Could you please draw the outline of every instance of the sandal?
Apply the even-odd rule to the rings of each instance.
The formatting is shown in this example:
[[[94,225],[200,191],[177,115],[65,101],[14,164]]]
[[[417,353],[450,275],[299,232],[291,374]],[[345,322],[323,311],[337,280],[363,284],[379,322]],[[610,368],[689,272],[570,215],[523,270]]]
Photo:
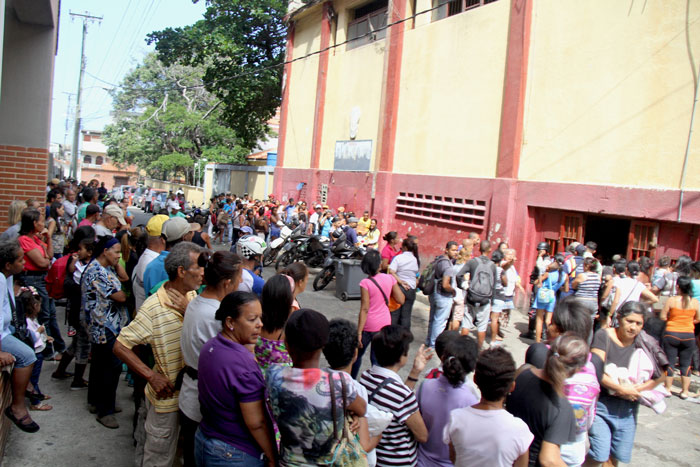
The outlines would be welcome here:
[[[12,412],[10,406],[8,406],[5,411],[5,415],[21,430],[28,433],[33,433],[38,432],[40,428],[38,424],[32,420],[29,414],[28,414],[21,418],[17,419]],[[21,423],[27,420],[30,420],[30,423]]]
[[[689,398],[689,395],[690,394],[681,392],[679,395],[679,398],[683,400],[685,400]]]
[[[53,406],[40,402],[39,404],[35,405],[30,405],[30,410],[35,411],[48,411],[53,409]]]
[[[51,399],[50,395],[34,393],[30,391],[25,391],[25,397],[31,399],[37,399],[41,401],[43,401]]]

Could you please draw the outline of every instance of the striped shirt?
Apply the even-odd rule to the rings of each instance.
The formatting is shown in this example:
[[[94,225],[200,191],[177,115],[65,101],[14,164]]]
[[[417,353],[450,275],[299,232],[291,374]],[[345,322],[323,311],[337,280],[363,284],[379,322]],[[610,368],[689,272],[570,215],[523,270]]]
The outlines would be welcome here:
[[[151,344],[155,360],[154,371],[165,376],[174,384],[177,376],[184,365],[180,341],[183,321],[183,315],[178,311],[170,307],[170,303],[165,287],[161,287],[157,292],[146,299],[133,321],[126,327],[122,329],[117,339],[121,344],[130,349],[137,345]],[[156,393],[149,383],[146,387],[145,394],[149,401],[154,407],[157,413],[169,413],[178,411],[178,391],[173,397],[166,399],[158,399]],[[187,298],[191,300],[196,296],[196,292],[192,291],[187,294]]]
[[[597,301],[601,283],[601,277],[597,273],[593,272],[586,273],[586,278],[583,282],[579,284],[575,294],[576,298],[596,299]]]
[[[417,457],[417,443],[405,422],[413,414],[419,411],[417,400],[413,391],[404,384],[398,374],[390,370],[375,365],[363,373],[360,379],[360,383],[365,386],[369,394],[387,378],[391,378],[392,382],[377,392],[370,403],[380,410],[393,414],[393,419],[389,425],[384,431],[381,439],[376,449],[377,459],[377,466],[415,466]]]

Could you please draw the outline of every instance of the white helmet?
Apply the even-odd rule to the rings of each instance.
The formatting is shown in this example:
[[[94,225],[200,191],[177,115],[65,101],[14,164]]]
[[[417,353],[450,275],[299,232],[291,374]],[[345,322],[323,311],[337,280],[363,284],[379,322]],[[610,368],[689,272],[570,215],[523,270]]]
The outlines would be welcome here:
[[[255,235],[245,235],[239,239],[236,245],[236,251],[239,256],[249,259],[263,254],[267,246],[263,239]]]

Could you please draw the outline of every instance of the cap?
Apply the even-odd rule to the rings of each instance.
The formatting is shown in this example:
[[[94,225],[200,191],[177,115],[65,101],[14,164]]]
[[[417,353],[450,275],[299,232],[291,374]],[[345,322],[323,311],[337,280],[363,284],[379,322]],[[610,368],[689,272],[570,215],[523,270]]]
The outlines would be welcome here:
[[[155,215],[150,219],[146,225],[146,231],[149,236],[155,237],[159,237],[162,232],[162,227],[165,221],[169,219],[167,215]]]
[[[351,217],[347,220],[348,224],[352,223],[356,223],[359,222],[358,218],[354,217]]]
[[[245,226],[241,228],[240,231],[245,233],[247,234],[254,235],[255,233],[253,229],[249,226]]]
[[[290,347],[307,352],[312,352],[322,348],[327,344],[329,337],[329,323],[326,317],[322,314],[311,309],[301,309],[292,313],[288,319],[285,328],[285,334],[286,340]]]
[[[122,209],[117,205],[111,204],[104,209],[103,213],[107,215],[115,217],[122,226],[127,224],[124,218]]]
[[[342,206],[338,207],[337,211],[340,212],[344,212],[345,210],[346,209]]]
[[[315,207],[315,209],[321,209],[323,208],[321,204],[316,204]]]
[[[182,209],[180,205],[178,204],[173,206],[172,205],[171,210],[180,210]]]
[[[190,226],[186,219],[181,217],[175,217],[169,219],[163,223],[162,228],[162,234],[166,237],[166,241],[170,242],[178,240],[182,238],[186,233],[190,232]]]
[[[575,247],[576,254],[580,256],[584,254],[586,252],[586,248],[585,245],[580,244]]]
[[[52,178],[54,179],[51,179],[50,183],[54,185],[58,185],[60,182],[61,181],[57,178]]]

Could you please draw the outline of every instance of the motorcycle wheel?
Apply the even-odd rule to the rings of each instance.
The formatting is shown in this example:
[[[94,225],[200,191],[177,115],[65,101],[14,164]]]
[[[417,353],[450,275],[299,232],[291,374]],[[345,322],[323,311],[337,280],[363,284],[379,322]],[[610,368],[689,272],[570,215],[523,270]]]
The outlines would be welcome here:
[[[262,259],[262,263],[264,267],[270,266],[274,263],[279,250],[275,248],[269,250],[265,252]]]
[[[332,280],[334,276],[334,266],[328,266],[318,273],[313,283],[313,287],[315,291],[323,290]]]
[[[307,266],[315,268],[320,267],[322,266],[325,259],[325,254],[324,256],[322,252],[315,252],[312,256],[306,259],[306,262]]]
[[[285,268],[293,262],[294,262],[294,255],[292,251],[285,251],[277,260],[275,266],[275,270],[279,271],[280,267]]]

